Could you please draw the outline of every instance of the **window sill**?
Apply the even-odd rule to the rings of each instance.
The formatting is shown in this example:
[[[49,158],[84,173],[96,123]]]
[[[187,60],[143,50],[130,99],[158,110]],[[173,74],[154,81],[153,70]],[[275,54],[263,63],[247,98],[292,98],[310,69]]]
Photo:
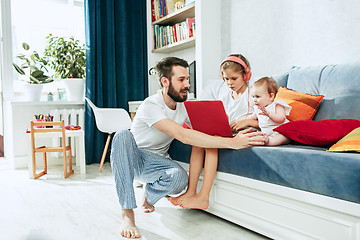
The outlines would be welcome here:
[[[39,101],[28,101],[26,100],[22,97],[15,97],[9,101],[7,101],[11,103],[11,105],[32,105],[30,106],[39,105],[83,105],[86,103],[83,101],[73,101],[61,100],[47,101],[47,99],[42,97],[43,98]]]

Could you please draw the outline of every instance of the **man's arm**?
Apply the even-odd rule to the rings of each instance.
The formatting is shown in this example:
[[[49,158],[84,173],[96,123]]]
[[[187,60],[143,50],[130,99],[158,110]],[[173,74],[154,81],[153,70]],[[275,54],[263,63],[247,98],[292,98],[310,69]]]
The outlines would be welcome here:
[[[162,132],[186,144],[199,147],[206,148],[224,148],[239,149],[244,148],[255,145],[264,145],[264,138],[262,133],[254,132],[250,133],[246,133],[246,130],[240,133],[233,138],[220,137],[216,136],[211,136],[195,130],[183,128],[181,125],[169,119],[162,119],[154,124],[153,126]]]

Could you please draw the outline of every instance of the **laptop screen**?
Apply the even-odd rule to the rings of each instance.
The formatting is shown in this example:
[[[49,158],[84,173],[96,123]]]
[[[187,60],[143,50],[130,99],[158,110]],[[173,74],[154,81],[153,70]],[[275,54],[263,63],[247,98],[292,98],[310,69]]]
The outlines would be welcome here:
[[[216,136],[231,137],[233,136],[224,107],[222,101],[218,100],[211,101],[186,101],[184,102],[191,124],[193,129],[210,135]]]

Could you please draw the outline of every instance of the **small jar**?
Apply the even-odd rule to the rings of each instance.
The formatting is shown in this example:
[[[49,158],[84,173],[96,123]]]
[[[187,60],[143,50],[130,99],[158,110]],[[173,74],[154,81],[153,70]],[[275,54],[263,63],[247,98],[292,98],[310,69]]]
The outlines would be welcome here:
[[[53,95],[50,91],[47,97],[48,102],[49,101],[53,101]]]

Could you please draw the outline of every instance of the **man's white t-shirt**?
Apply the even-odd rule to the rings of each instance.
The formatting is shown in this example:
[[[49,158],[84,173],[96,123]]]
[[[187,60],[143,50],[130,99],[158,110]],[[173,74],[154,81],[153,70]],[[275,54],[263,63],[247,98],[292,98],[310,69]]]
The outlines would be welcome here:
[[[234,100],[232,96],[232,91],[229,92],[219,100],[223,102],[226,113],[228,115],[229,121],[230,124],[237,120],[247,119],[246,118],[246,117],[251,115],[253,112],[254,103],[252,98],[249,94],[249,89],[248,87],[240,97],[239,99]]]
[[[188,117],[185,107],[183,103],[178,103],[175,110],[168,108],[164,101],[161,89],[157,93],[145,99],[138,109],[135,117],[131,127],[131,131],[139,148],[141,148],[166,157],[169,157],[168,150],[171,143],[174,138],[169,136],[155,128],[153,125],[160,120],[168,118],[182,125]]]

